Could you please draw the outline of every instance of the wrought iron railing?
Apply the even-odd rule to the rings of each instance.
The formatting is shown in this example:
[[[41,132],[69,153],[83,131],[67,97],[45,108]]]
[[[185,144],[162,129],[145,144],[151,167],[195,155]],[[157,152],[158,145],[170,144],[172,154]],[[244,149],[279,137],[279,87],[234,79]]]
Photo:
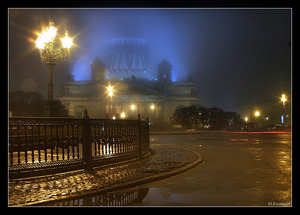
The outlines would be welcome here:
[[[142,121],[140,117],[136,120],[119,120],[97,119],[91,119],[86,115],[83,119],[69,118],[9,118],[9,171],[11,178],[21,174],[23,175],[37,173],[50,173],[61,170],[79,168],[91,168],[92,166],[114,162],[118,160],[122,160],[144,156],[150,152],[149,143],[149,125],[148,121]]]

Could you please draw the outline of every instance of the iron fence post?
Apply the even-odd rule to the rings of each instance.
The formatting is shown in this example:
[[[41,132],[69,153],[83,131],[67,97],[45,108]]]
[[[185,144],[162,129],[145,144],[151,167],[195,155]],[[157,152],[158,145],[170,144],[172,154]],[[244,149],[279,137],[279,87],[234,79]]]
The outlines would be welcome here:
[[[147,116],[147,150],[149,153],[150,149],[150,140],[149,137],[150,139],[149,131],[150,133],[149,128],[150,130],[149,125],[149,119]]]
[[[91,137],[91,129],[89,117],[87,114],[87,110],[84,111],[83,124],[83,134],[82,132],[83,138],[83,161],[86,169],[91,169],[92,167],[91,163],[92,159],[92,154]]]
[[[141,118],[139,113],[138,116],[138,120],[137,118],[138,126],[138,155],[140,159],[142,156],[142,148],[141,150],[142,146],[142,141],[141,137],[142,139],[141,130]]]

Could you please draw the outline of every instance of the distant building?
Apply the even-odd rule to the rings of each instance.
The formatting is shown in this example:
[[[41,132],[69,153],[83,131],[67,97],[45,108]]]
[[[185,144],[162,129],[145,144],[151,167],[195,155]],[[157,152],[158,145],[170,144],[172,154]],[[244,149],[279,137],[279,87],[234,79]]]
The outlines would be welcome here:
[[[149,118],[150,123],[155,124],[159,124],[170,123],[170,118],[177,107],[187,106],[201,102],[195,93],[195,86],[193,82],[172,82],[172,65],[165,59],[158,65],[157,78],[153,80],[148,72],[145,60],[147,55],[145,50],[140,53],[138,49],[145,46],[142,42],[127,41],[123,44],[118,40],[115,45],[116,50],[110,54],[111,61],[108,66],[109,68],[109,73],[105,73],[105,66],[98,57],[94,61],[91,65],[91,81],[68,81],[64,83],[63,88],[57,97],[65,106],[69,112],[70,116],[81,118],[86,108],[90,117],[95,118],[113,118],[111,117],[130,119],[137,119],[137,115],[140,114],[142,119]],[[119,55],[117,51],[122,45],[127,45],[131,43],[134,48],[130,49],[131,53],[127,57],[122,54],[128,48],[121,49]],[[107,88],[110,84],[113,88],[113,96],[109,98]]]
[[[107,76],[108,79],[117,79],[121,80],[125,78],[129,78],[134,75],[135,77],[140,78],[147,79],[151,79],[152,77],[149,70],[149,50],[148,45],[145,40],[141,39],[129,38],[125,38],[121,39],[115,39],[111,40],[110,45],[108,51],[108,63],[107,67],[108,71]]]

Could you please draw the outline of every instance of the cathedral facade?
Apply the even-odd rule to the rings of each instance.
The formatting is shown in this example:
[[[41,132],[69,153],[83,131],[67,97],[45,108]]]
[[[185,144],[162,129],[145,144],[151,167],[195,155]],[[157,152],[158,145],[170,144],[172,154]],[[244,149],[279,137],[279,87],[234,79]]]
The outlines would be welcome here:
[[[133,75],[138,78],[147,79],[151,79],[151,75],[149,71],[149,49],[148,45],[145,40],[141,39],[131,38],[124,38],[122,39],[114,39],[110,41],[108,52],[108,59],[107,63],[108,73],[106,74],[108,79],[123,79],[127,77],[131,77]]]
[[[158,74],[156,80],[148,78],[146,62],[146,51],[141,53],[138,57],[138,49],[134,46],[140,46],[143,50],[143,43],[139,44],[133,44],[136,55],[128,54],[132,58],[123,59],[122,51],[118,55],[116,50],[111,56],[111,62],[108,66],[109,74],[105,72],[105,66],[97,57],[91,65],[91,81],[68,81],[64,83],[62,90],[57,97],[65,106],[71,116],[80,118],[83,117],[84,110],[87,109],[88,113],[91,118],[96,118],[137,119],[138,113],[144,121],[148,118],[152,125],[166,124],[170,123],[170,118],[178,107],[187,106],[200,102],[200,98],[195,95],[195,85],[191,82],[172,82],[172,66],[165,58],[158,66]],[[145,53],[145,61],[142,60]]]

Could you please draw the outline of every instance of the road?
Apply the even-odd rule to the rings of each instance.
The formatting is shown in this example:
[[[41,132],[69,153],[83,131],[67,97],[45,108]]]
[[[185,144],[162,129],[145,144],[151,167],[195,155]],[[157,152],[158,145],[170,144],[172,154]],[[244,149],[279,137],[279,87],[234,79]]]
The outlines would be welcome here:
[[[291,134],[247,133],[206,133],[202,134],[178,135],[151,135],[151,144],[163,144],[190,149],[198,152],[203,156],[204,160],[200,165],[186,172],[160,181],[154,182],[137,187],[138,188],[149,188],[148,194],[141,202],[134,205],[147,206],[165,206],[169,205],[182,206],[284,206],[291,206],[291,188],[292,184],[291,177]]]
[[[108,202],[107,205],[119,205],[119,196],[124,197],[122,205],[141,206],[292,206],[291,192],[292,182],[291,176],[292,164],[291,134],[287,133],[239,133],[212,132],[197,134],[150,135],[150,146],[161,145],[189,149],[200,153],[203,157],[203,162],[197,166],[183,173],[161,180],[125,189],[84,198],[78,201],[78,205],[82,205],[91,206],[85,203],[85,199],[92,198],[90,201],[94,202],[98,199],[103,199]],[[70,205],[75,204],[74,202],[61,202],[57,205]],[[137,193],[142,194],[137,196],[140,198],[130,198]]]

